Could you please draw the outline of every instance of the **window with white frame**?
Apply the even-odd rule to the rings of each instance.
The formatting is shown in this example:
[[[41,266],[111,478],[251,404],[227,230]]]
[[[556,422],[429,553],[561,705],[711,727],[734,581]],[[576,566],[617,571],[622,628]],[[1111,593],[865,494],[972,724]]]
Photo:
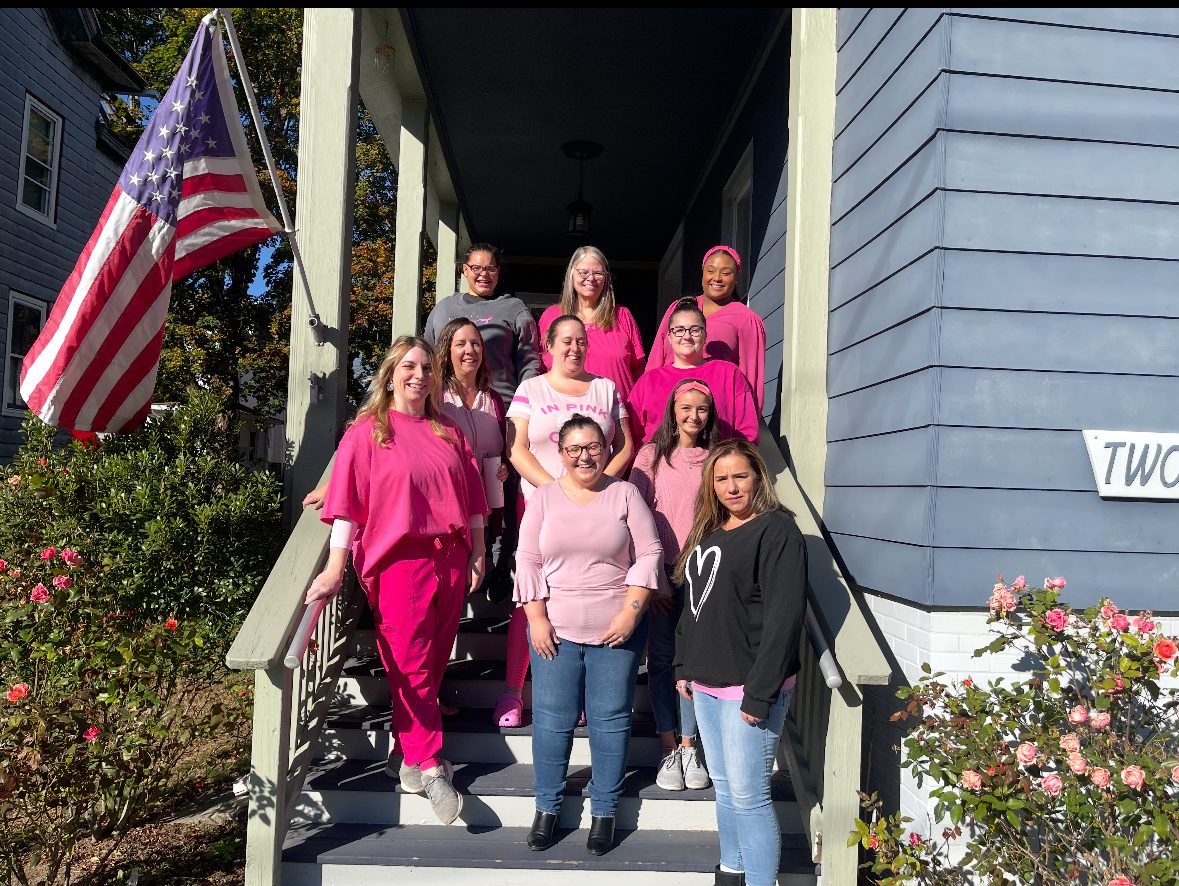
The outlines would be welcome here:
[[[17,209],[53,224],[55,213],[60,161],[62,118],[30,95],[26,95],[17,200]]]
[[[21,371],[24,359],[36,340],[45,322],[47,305],[43,302],[11,290],[9,294],[7,336],[7,357],[5,372],[3,414],[20,415],[27,409],[19,391]]]
[[[748,282],[756,258],[751,254],[752,164],[753,146],[750,142],[722,191],[722,241],[736,249],[742,260],[742,272],[738,285],[738,292],[745,295]]]

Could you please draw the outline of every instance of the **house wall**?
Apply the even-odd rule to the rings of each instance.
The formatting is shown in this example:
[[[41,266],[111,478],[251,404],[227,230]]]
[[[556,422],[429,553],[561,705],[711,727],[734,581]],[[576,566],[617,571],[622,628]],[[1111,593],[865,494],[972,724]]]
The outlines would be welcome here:
[[[96,80],[60,45],[43,8],[6,8],[0,11],[0,98],[0,353],[5,369],[9,294],[11,289],[51,305],[90,236],[120,170],[96,150],[96,124],[101,94]],[[51,226],[16,210],[25,95],[29,92],[62,118],[62,143],[55,226]],[[9,460],[20,442],[20,418],[0,415],[0,462]]]
[[[1085,604],[1116,588],[1127,606],[1172,611],[1179,566],[1178,505],[1164,502],[1102,501],[1096,493],[1081,433],[1084,428],[1179,431],[1171,405],[1179,398],[1179,308],[1173,261],[1179,257],[1179,109],[1168,93],[1179,85],[1179,13],[1173,10],[844,9],[840,11],[832,210],[825,522],[859,585],[923,607],[976,607],[985,600],[996,572],[1072,576],[1070,600]]]

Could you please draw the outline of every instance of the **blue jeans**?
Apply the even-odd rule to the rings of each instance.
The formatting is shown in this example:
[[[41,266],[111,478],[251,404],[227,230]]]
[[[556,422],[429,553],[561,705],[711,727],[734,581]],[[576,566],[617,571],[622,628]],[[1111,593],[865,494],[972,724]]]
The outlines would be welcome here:
[[[676,693],[673,665],[676,631],[684,601],[684,587],[671,582],[671,565],[664,565],[674,594],[675,606],[670,612],[662,613],[650,609],[647,617],[649,630],[647,664],[649,690],[657,733],[675,732],[677,728],[677,714],[678,710],[680,736],[693,739],[697,733],[697,724],[692,702]]]
[[[776,880],[780,857],[781,834],[770,791],[770,778],[792,690],[786,690],[771,708],[767,719],[755,726],[748,725],[740,716],[740,700],[722,700],[698,691],[693,694],[702,739],[707,749],[709,772],[715,786],[717,819],[722,865],[733,870],[744,870],[747,886],[773,886]]]
[[[537,810],[559,815],[565,786],[574,733],[582,709],[585,713],[589,732],[592,774],[588,787],[593,817],[615,816],[626,768],[637,668],[646,637],[646,622],[641,622],[626,643],[618,647],[580,644],[562,638],[552,661],[539,656],[529,643],[532,681],[534,792]]]

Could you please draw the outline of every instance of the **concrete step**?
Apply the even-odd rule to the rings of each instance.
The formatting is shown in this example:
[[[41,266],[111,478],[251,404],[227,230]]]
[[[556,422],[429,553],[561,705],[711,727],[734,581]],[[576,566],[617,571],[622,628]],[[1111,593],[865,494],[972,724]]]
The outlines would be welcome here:
[[[305,785],[293,820],[300,823],[336,821],[341,822],[393,824],[437,824],[427,798],[403,791],[398,780],[387,775],[383,761],[334,760],[317,762]],[[535,811],[533,795],[533,766],[523,764],[456,764],[453,785],[465,796],[460,820],[468,827],[528,827]],[[655,786],[655,768],[631,767],[624,782],[617,815],[620,829],[715,830],[715,795],[711,789],[673,792]],[[588,766],[571,766],[559,825],[566,828],[589,827],[590,807],[587,785],[591,774]],[[800,833],[802,824],[789,779],[784,773],[772,779],[775,807],[784,833]]]
[[[514,763],[531,763],[531,722],[527,710],[522,728],[510,729],[495,726],[492,721],[493,709],[488,708],[462,708],[457,716],[443,719],[444,740],[442,755],[455,762]],[[328,714],[316,753],[318,758],[337,757],[364,760],[384,760],[390,752],[390,712],[387,704],[339,707]],[[628,764],[638,766],[656,766],[661,758],[660,746],[650,714],[639,712],[633,716]],[[579,727],[575,731],[570,763],[588,766],[590,758],[587,727]]]
[[[614,850],[601,857],[590,855],[585,848],[586,831],[558,831],[556,843],[545,852],[528,851],[525,827],[471,828],[408,825],[392,827],[340,823],[291,827],[283,854],[282,883],[286,886],[386,886],[391,882],[424,882],[436,886],[613,886],[708,886],[720,853],[716,833],[707,831],[619,830]],[[802,837],[784,834],[778,886],[815,886],[817,881]]]

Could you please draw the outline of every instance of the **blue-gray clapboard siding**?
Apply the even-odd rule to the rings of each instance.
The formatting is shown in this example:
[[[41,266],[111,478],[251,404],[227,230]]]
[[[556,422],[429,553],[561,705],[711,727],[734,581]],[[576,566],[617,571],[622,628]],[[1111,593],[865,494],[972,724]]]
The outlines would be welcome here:
[[[96,124],[101,96],[98,81],[61,46],[43,8],[7,8],[0,11],[0,56],[6,61],[0,68],[0,360],[4,361],[0,374],[7,371],[7,328],[10,291],[15,291],[51,305],[90,235],[117,178],[120,167],[96,149]],[[22,129],[26,94],[31,94],[62,118],[61,157],[55,223],[51,226],[16,210]],[[0,415],[0,461],[8,461],[20,443],[19,418]]]
[[[1079,430],[1092,427],[1175,432],[1179,382],[1179,112],[1179,14],[1173,10],[953,9],[840,10],[837,31],[839,49],[833,187],[825,519],[853,575],[864,587],[935,608],[982,604],[996,572],[1074,576],[1069,593],[1080,603],[1116,591],[1127,605],[1173,611],[1179,567],[1178,504],[1099,500]]]

